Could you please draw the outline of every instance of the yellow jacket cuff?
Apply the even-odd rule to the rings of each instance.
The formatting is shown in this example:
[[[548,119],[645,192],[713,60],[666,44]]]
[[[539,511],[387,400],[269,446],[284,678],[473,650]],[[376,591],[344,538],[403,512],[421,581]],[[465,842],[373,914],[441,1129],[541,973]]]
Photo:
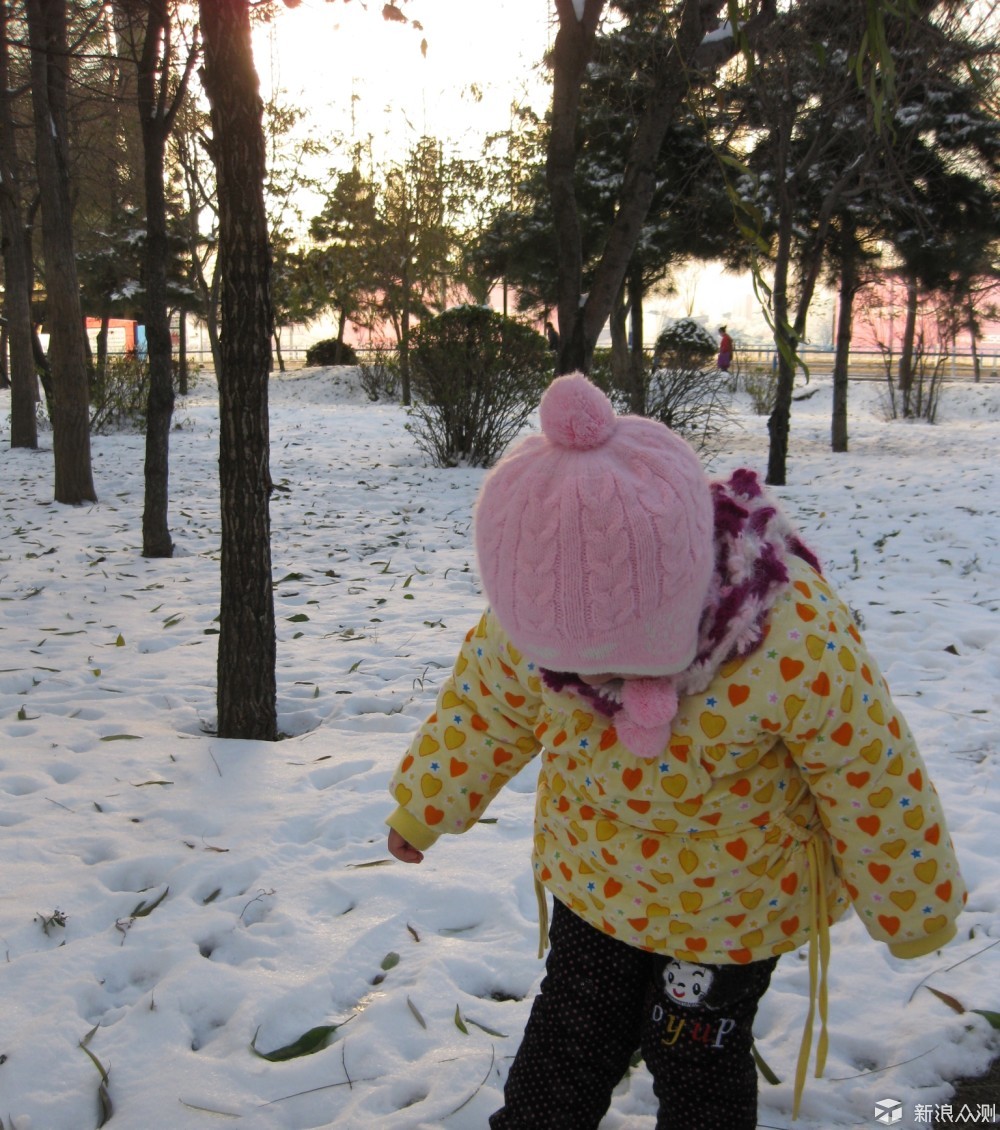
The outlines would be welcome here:
[[[895,944],[890,944],[889,948],[893,956],[904,959],[911,959],[927,955],[942,947],[954,938],[957,931],[956,923],[950,923],[947,927],[923,939],[916,939]]]
[[[428,849],[437,841],[438,835],[403,808],[399,807],[384,821],[387,825],[396,831],[412,846],[421,851]]]

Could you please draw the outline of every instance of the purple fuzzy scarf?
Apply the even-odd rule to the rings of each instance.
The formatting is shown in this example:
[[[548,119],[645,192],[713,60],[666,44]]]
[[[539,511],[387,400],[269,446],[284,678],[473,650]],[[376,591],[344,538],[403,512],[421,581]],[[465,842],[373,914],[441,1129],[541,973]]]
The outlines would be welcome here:
[[[629,679],[611,686],[591,687],[582,682],[578,675],[542,670],[544,684],[557,691],[572,690],[605,717],[614,718],[620,740],[640,757],[659,757],[667,743],[679,696],[704,691],[723,662],[752,653],[764,636],[768,614],[789,580],[788,557],[794,554],[821,572],[820,562],[799,538],[771,496],[764,491],[755,472],[745,468],[735,471],[727,482],[717,481],[711,485],[714,503],[716,556],[714,572],[700,624],[698,653],[689,668],[675,675],[649,679]]]

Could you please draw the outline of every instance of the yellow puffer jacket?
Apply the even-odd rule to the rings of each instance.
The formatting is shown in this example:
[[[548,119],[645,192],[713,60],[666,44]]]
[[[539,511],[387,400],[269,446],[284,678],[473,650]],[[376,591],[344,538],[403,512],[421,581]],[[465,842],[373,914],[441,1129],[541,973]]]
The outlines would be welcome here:
[[[584,920],[631,945],[699,963],[748,962],[792,950],[820,934],[853,903],[869,933],[903,958],[928,953],[951,939],[966,894],[936,792],[907,727],[844,605],[808,563],[791,560],[791,581],[771,610],[765,641],[750,655],[723,665],[705,691],[682,698],[668,747],[658,760],[639,759],[618,743],[613,724],[570,690],[558,692],[544,686],[534,665],[514,649],[489,611],[469,634],[433,713],[416,736],[390,785],[398,807],[387,822],[414,846],[426,850],[442,832],[462,833],[478,820],[501,787],[542,749],[537,793],[533,861],[537,879]]]

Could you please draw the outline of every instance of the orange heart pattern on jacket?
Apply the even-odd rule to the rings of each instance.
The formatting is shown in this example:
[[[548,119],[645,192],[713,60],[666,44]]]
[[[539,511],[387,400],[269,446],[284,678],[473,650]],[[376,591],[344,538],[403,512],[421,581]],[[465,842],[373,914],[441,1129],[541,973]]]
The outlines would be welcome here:
[[[570,691],[556,692],[543,686],[533,663],[513,648],[489,611],[468,635],[432,714],[415,737],[390,785],[397,804],[433,834],[463,832],[477,822],[500,789],[533,758],[540,757],[532,859],[538,880],[587,921],[627,943],[697,962],[745,962],[791,950],[808,941],[813,904],[825,890],[825,914],[832,923],[853,903],[871,936],[894,945],[924,948],[950,927],[966,894],[937,795],[913,739],[847,609],[820,576],[796,558],[791,582],[772,610],[764,641],[751,655],[723,665],[705,691],[682,698],[669,742],[658,760],[639,760],[618,742],[612,720],[596,714]],[[820,885],[806,847],[811,840],[818,847]]]

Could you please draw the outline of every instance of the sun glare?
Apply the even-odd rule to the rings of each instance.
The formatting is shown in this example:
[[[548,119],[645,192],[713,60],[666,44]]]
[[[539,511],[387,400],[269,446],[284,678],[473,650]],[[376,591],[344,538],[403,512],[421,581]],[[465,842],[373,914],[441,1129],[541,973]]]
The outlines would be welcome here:
[[[255,29],[254,50],[263,92],[282,90],[284,100],[298,103],[307,110],[306,128],[314,134],[372,141],[377,152],[395,156],[421,135],[436,136],[462,156],[475,155],[485,134],[508,128],[511,103],[531,105],[540,112],[545,108],[549,89],[539,64],[550,43],[552,9],[549,0],[412,0],[401,5],[410,23],[383,20],[380,2],[364,6],[348,0],[303,0],[297,7],[281,11],[271,24]]]

